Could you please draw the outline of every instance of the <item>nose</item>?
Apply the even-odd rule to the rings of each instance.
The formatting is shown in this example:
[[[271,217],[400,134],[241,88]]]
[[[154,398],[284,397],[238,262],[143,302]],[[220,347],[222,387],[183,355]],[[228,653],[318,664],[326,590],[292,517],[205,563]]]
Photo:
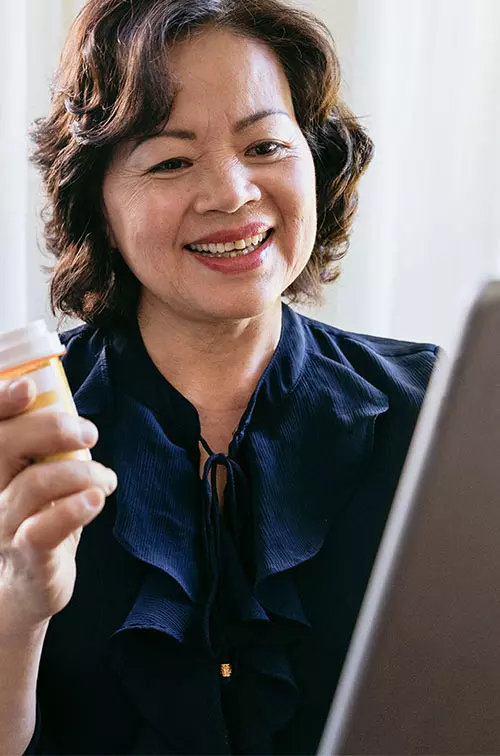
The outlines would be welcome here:
[[[236,161],[222,161],[218,164],[206,169],[198,188],[194,205],[197,213],[204,214],[213,211],[228,213],[235,213],[249,202],[255,202],[261,199],[261,191],[253,180],[249,170]]]

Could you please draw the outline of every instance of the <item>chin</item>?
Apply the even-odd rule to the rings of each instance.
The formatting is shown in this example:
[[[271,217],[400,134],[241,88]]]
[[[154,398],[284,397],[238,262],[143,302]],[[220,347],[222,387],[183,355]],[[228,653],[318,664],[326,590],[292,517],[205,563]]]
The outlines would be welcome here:
[[[281,300],[281,296],[277,295],[274,298],[262,297],[257,296],[236,298],[231,301],[218,300],[213,302],[205,301],[199,303],[198,312],[208,320],[246,320],[259,317],[277,305]]]

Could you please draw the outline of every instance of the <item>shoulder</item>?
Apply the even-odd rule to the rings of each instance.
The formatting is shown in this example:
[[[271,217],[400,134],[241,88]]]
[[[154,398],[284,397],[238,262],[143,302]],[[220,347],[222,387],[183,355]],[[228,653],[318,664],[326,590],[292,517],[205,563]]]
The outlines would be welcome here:
[[[351,374],[365,380],[394,400],[400,397],[403,401],[419,406],[423,399],[440,347],[432,343],[407,341],[346,331],[299,314],[303,328],[308,359],[312,366],[321,364],[324,370],[337,371],[339,363]]]
[[[67,377],[73,392],[78,389],[96,364],[107,342],[106,333],[101,329],[96,329],[86,324],[83,324],[58,334],[61,341],[66,350],[62,360]]]

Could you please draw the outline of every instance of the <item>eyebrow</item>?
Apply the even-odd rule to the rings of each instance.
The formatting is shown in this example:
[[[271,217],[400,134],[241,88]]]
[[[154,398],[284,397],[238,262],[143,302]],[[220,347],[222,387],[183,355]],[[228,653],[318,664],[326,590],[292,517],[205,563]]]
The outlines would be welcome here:
[[[190,130],[178,129],[171,129],[167,128],[158,134],[151,135],[142,137],[134,141],[132,149],[130,154],[136,150],[140,145],[146,141],[162,137],[174,138],[183,140],[194,141],[197,139],[196,133]],[[284,115],[290,119],[290,115],[286,111],[278,109],[266,109],[254,113],[236,122],[233,128],[234,133],[239,133],[259,121],[272,115]]]
[[[268,109],[266,110],[262,110],[252,114],[240,120],[235,124],[234,128],[234,132],[238,133],[244,130],[258,121],[263,119],[272,115],[280,114],[290,118],[290,115],[286,111],[278,109]]]

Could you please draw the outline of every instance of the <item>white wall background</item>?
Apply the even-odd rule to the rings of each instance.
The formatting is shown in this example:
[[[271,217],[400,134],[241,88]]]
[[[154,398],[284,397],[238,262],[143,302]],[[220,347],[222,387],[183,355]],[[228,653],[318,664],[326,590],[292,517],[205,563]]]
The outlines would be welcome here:
[[[325,306],[311,314],[344,328],[413,340],[433,341],[448,347],[453,341],[465,307],[484,277],[500,275],[500,81],[500,4],[499,0],[303,0],[330,25],[344,66],[344,94],[375,140],[377,154],[361,186],[361,202],[351,246],[341,279],[329,289]],[[0,0],[0,116],[0,332],[42,316],[53,322],[48,313],[46,281],[39,267],[44,262],[38,214],[41,206],[39,180],[27,161],[27,124],[47,111],[49,79],[58,59],[66,29],[84,0]]]
[[[448,347],[453,342],[464,310],[483,278],[500,274],[500,148],[499,144],[500,88],[500,3],[496,0],[366,0],[334,4],[330,13],[327,9],[328,0],[309,3],[322,12],[334,34],[338,28],[345,63],[346,97],[375,140],[376,156],[361,186],[361,203],[350,252],[344,266],[344,275],[329,293],[327,306],[315,315],[350,329],[390,335],[399,338],[434,341]],[[338,26],[333,7],[351,10],[348,20],[340,13]]]

